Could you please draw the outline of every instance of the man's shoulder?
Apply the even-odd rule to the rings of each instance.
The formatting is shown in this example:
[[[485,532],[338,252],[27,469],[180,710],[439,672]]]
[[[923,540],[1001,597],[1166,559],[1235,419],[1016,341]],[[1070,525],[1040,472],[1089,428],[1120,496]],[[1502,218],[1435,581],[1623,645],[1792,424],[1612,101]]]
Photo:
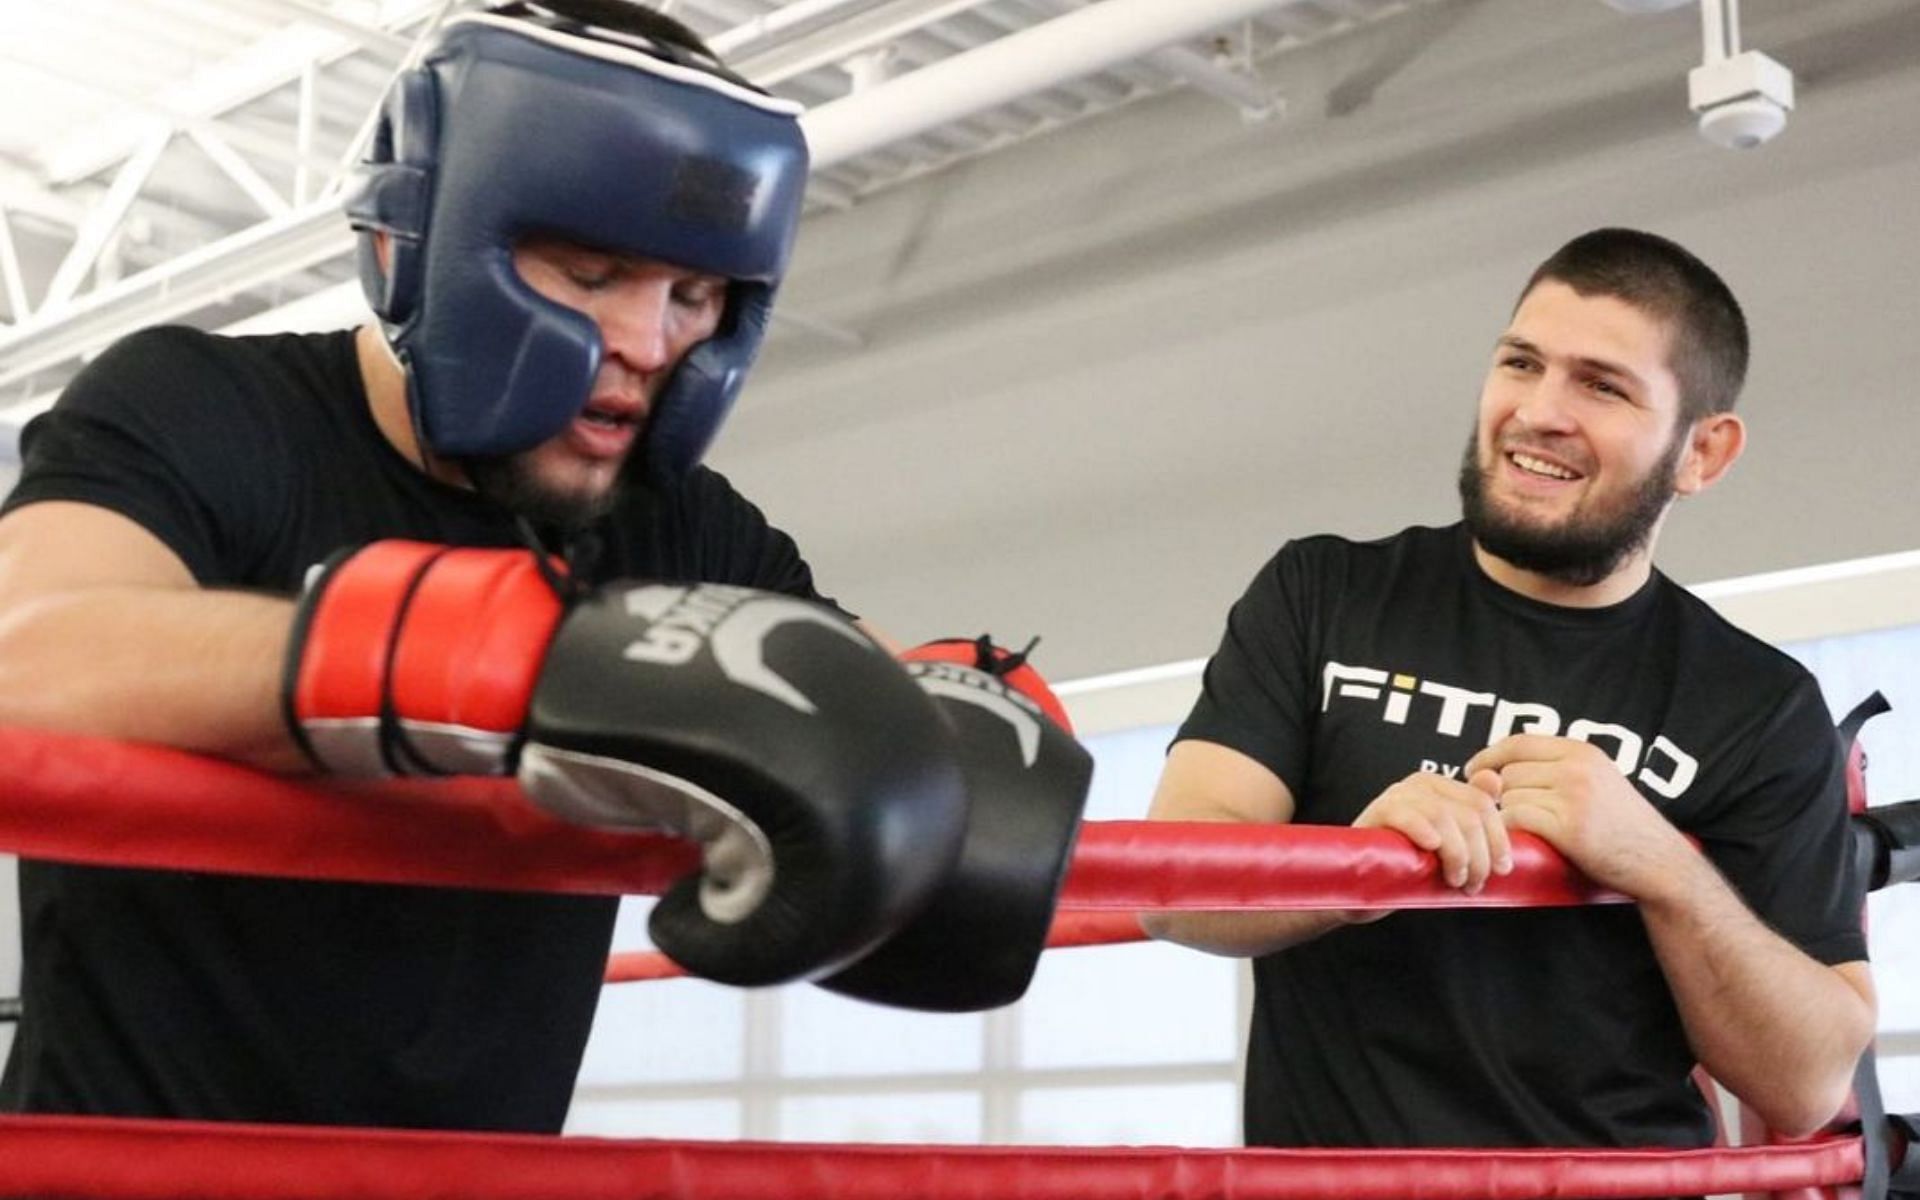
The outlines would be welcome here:
[[[284,333],[239,335],[219,333],[184,325],[156,325],[136,331],[117,340],[102,356],[102,360],[170,365],[180,367],[196,364],[213,367],[243,364],[302,366],[324,361],[341,353],[342,344],[352,342],[352,330],[337,330],[315,333]]]
[[[1456,523],[1444,526],[1412,525],[1390,534],[1368,537],[1328,532],[1303,535],[1290,539],[1285,545],[1316,553],[1344,553],[1364,556],[1373,555],[1390,555],[1414,551],[1427,551],[1450,548],[1456,544],[1460,526]]]
[[[1412,564],[1428,565],[1450,561],[1457,555],[1459,546],[1459,526],[1411,526],[1392,534],[1370,538],[1357,538],[1341,534],[1323,533],[1302,536],[1286,541],[1275,556],[1276,562],[1292,561],[1310,569],[1368,573],[1396,571]]]
[[[1653,584],[1661,591],[1661,607],[1678,626],[1682,638],[1705,661],[1715,662],[1717,675],[1747,679],[1764,678],[1779,686],[1813,685],[1813,675],[1802,663],[1772,644],[1733,623],[1698,594],[1661,573]]]
[[[160,416],[171,413],[184,417],[207,411],[210,405],[229,411],[237,407],[286,412],[291,400],[303,394],[334,395],[351,389],[357,375],[351,332],[231,336],[180,325],[160,325],[136,331],[115,341],[64,389],[58,408],[106,413],[131,409]]]
[[[759,509],[739,491],[726,475],[705,464],[697,464],[669,485],[649,484],[632,490],[632,498],[645,507],[661,506],[694,518],[714,517],[749,512],[759,516]]]

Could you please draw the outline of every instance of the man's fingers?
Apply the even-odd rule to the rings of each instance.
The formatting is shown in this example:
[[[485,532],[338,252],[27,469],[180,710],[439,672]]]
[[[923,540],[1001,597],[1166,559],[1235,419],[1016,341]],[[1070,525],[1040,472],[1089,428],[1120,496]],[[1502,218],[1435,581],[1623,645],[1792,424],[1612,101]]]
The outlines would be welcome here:
[[[1564,829],[1564,822],[1551,793],[1543,790],[1510,788],[1503,797],[1501,812],[1502,823],[1509,831],[1518,830],[1538,835],[1557,848]]]
[[[1365,814],[1355,823],[1357,827],[1379,827],[1392,829],[1406,837],[1422,850],[1431,852],[1438,851],[1442,844],[1442,835],[1435,823],[1424,813],[1403,807],[1392,811],[1370,815]]]
[[[1528,792],[1541,793],[1562,791],[1571,776],[1560,764],[1532,761],[1523,761],[1508,765],[1500,774],[1502,781],[1501,804],[1511,804],[1516,792]]]
[[[1535,806],[1525,805],[1514,805],[1503,809],[1502,817],[1509,830],[1529,833],[1539,837],[1550,845],[1555,845],[1555,836],[1559,830],[1559,824],[1549,813]]]
[[[1355,827],[1393,828],[1418,848],[1437,855],[1439,875],[1447,885],[1477,894],[1491,874],[1511,871],[1511,850],[1495,796],[1504,783],[1492,774],[1471,782],[1424,772],[1401,782],[1354,820]]]
[[[1491,827],[1498,827],[1501,823],[1490,807],[1487,813],[1464,830],[1468,852],[1467,870],[1461,885],[1468,894],[1477,894],[1484,886],[1493,866]]]
[[[1580,745],[1564,738],[1533,734],[1516,734],[1507,737],[1479,752],[1468,761],[1463,773],[1470,779],[1485,769],[1504,774],[1504,768],[1516,762],[1542,762],[1556,760],[1565,756],[1570,746]]]
[[[1484,823],[1491,863],[1492,873],[1507,876],[1513,869],[1513,862],[1510,835],[1502,810],[1495,810]]]
[[[1470,841],[1451,812],[1434,819],[1442,840],[1437,851],[1442,878],[1451,886],[1460,887],[1467,882],[1471,860]]]

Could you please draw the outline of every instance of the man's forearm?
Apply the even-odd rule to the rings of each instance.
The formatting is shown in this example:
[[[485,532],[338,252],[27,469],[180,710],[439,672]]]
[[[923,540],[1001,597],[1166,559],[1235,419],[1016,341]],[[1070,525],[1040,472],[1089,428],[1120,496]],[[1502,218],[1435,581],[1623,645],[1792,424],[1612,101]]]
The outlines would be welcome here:
[[[279,695],[282,664],[294,607],[288,600],[243,593],[113,585],[40,597],[15,605],[0,618],[0,723],[161,744],[274,769],[293,770],[305,765],[281,718]]]
[[[1642,915],[1697,1057],[1710,1073],[1765,1119],[1771,1128],[1791,1136],[1812,1132],[1830,1119],[1845,1101],[1854,1063],[1872,1037],[1876,1017],[1869,984],[1863,991],[1839,969],[1818,963],[1764,925],[1703,857],[1669,890],[1640,900]]]
[[[1276,912],[1157,912],[1140,914],[1141,925],[1151,937],[1209,953],[1230,957],[1256,957],[1286,949],[1354,923],[1354,915],[1341,911],[1321,910]]]

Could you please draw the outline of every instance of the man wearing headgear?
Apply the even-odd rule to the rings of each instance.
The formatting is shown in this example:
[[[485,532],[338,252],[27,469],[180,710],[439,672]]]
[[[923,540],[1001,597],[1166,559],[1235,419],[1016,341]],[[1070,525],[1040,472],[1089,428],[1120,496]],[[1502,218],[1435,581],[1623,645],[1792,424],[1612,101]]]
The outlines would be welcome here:
[[[1006,733],[965,726],[927,668],[906,667],[820,594],[794,543],[701,461],[755,357],[799,218],[808,159],[795,108],[734,77],[678,22],[616,0],[541,0],[452,19],[394,85],[348,208],[378,328],[236,339],[165,327],[128,336],[89,366],[23,437],[23,476],[0,516],[0,721],[170,745],[272,768],[353,776],[515,774],[531,801],[566,820],[613,828],[666,828],[701,842],[704,868],[665,895],[651,918],[655,942],[695,973],[743,986],[812,978],[851,995],[921,1007],[960,1006],[919,947],[928,926],[983,888],[1033,930],[1007,966],[979,947],[998,1004],[1025,987],[1085,791],[1085,754],[1052,721]],[[233,878],[23,862],[24,1015],[0,1090],[5,1110],[478,1129],[557,1130],[563,1121],[604,972],[614,900]],[[1007,789],[1054,815],[1023,879],[977,878],[979,793]],[[1046,698],[1044,684],[981,670],[963,707],[1001,706],[1011,731]]]

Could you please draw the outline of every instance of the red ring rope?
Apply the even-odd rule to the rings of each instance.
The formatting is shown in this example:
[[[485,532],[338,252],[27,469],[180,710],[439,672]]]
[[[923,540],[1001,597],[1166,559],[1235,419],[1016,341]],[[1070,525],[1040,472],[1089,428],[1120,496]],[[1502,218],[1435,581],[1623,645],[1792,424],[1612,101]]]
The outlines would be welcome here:
[[[1157,1147],[826,1146],[785,1143],[640,1141],[45,1117],[0,1117],[0,1194],[116,1200],[329,1200],[365,1196],[394,1200],[936,1200],[1510,1200],[1544,1196],[1625,1197],[1782,1190],[1860,1181],[1864,1153],[1858,1137],[1739,1149],[1591,1151],[1493,1150],[1191,1150]]]
[[[27,858],[305,878],[608,894],[657,894],[696,865],[695,850],[674,838],[586,829],[557,821],[528,804],[510,780],[395,781],[374,786],[295,780],[169,749],[16,729],[0,729],[0,847]],[[1084,826],[1060,900],[1063,909],[1166,909],[1377,908],[1568,905],[1621,899],[1593,887],[1542,841],[1521,833],[1513,837],[1515,869],[1470,898],[1439,881],[1432,857],[1391,831],[1329,827],[1112,821]]]
[[[788,1144],[639,1142],[31,1116],[0,1119],[0,1195],[127,1200],[296,1200],[378,1195],[389,1200],[508,1200],[565,1195],[572,1200],[809,1200],[1098,1200],[1177,1196],[1184,1200],[1366,1200],[1370,1197],[1507,1200],[1546,1195],[1608,1197],[1794,1189],[1859,1181],[1864,1159],[1858,1137],[1793,1145],[1687,1151],[1409,1150],[1370,1151],[818,1146]],[[167,749],[0,728],[0,846],[32,858],[299,877],[603,893],[654,894],[696,865],[694,849],[673,839],[581,829],[550,819],[527,804],[510,782],[467,780],[360,787],[295,781]],[[1540,840],[1516,836],[1514,872],[1469,898],[1437,881],[1433,858],[1387,830],[1105,821],[1084,827],[1062,897],[1062,907],[1113,910],[1072,936],[1119,940],[1137,908],[1213,909],[1560,905],[1620,900],[1591,886]]]

